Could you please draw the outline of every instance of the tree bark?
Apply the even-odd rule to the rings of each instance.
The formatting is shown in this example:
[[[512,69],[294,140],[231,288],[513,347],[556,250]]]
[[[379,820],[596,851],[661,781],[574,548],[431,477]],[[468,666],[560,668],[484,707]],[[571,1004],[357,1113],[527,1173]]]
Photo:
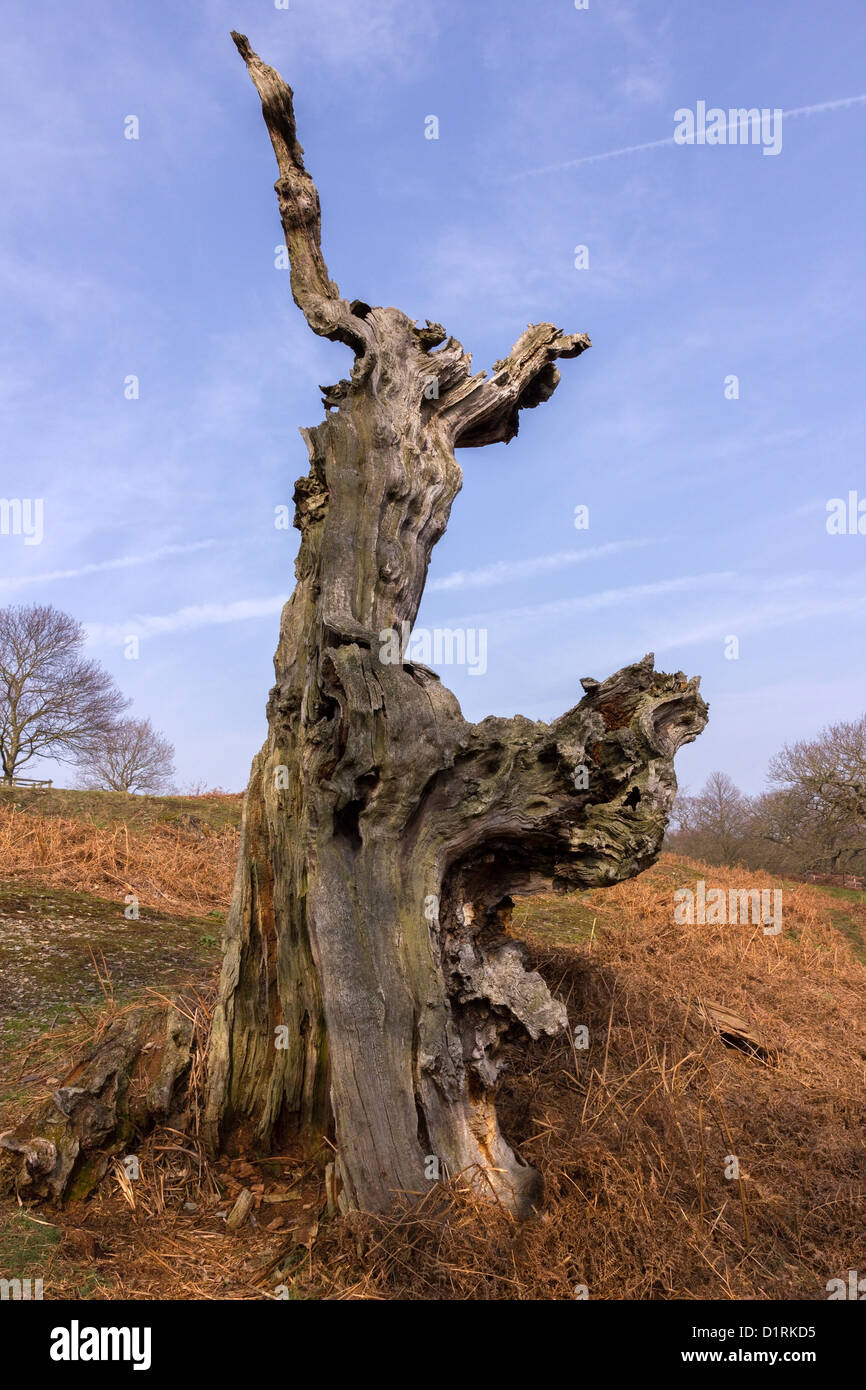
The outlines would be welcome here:
[[[435,673],[419,663],[394,660],[389,634],[412,630],[433,547],[443,533],[462,477],[453,451],[513,438],[521,411],[549,399],[560,377],[555,361],[587,350],[590,339],[545,324],[529,326],[489,378],[471,374],[469,354],[436,323],[418,327],[402,311],[342,300],[321,256],[319,199],[297,141],[291,89],[233,33],[259,95],[280,170],[276,188],[290,258],[292,294],[314,332],[346,343],[356,354],[350,378],[323,389],[326,419],[304,431],[311,471],[295,485],[296,525],[302,533],[294,593],[284,609],[268,711],[269,735],[251,770],[226,954],[210,1047],[206,1128],[211,1146],[252,1143],[264,1150],[293,1136],[315,1141],[333,1124],[342,1207],[386,1210],[398,1195],[424,1192],[431,1172],[462,1174],[518,1211],[538,1202],[538,1177],[512,1153],[499,1131],[493,1101],[502,1035],[518,1027],[533,1037],[565,1027],[566,1015],[537,974],[528,973],[506,927],[513,894],[542,886],[582,887],[619,881],[650,865],[658,851],[675,789],[672,754],[702,729],[707,713],[696,682],[656,673],[650,656],[601,683],[587,680],[581,703],[550,726],[519,718],[468,723]],[[587,787],[575,787],[575,765],[588,767]]]
[[[154,1000],[121,1013],[66,1075],[52,1096],[12,1130],[0,1134],[0,1192],[16,1191],[21,1197],[73,1202],[87,1197],[104,1177],[112,1158],[132,1150],[143,1133],[160,1123],[184,1128],[188,1118],[183,1112],[183,1084],[187,1078],[195,1037],[196,1001],[179,996],[176,1001]]]

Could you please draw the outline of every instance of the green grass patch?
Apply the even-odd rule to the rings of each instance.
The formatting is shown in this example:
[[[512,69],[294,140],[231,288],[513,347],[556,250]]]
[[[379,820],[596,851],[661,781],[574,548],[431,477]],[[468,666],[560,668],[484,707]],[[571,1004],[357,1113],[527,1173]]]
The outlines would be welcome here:
[[[19,1209],[6,1209],[0,1216],[0,1278],[45,1278],[52,1258],[61,1240],[61,1232],[56,1226]]]
[[[574,895],[548,895],[533,898],[515,907],[511,924],[511,932],[518,938],[536,938],[540,943],[554,945],[575,945],[590,940],[599,916],[598,912],[581,897]]]
[[[829,911],[832,923],[848,941],[856,957],[862,964],[866,964],[866,932],[863,920],[855,917],[838,909],[830,908]]]

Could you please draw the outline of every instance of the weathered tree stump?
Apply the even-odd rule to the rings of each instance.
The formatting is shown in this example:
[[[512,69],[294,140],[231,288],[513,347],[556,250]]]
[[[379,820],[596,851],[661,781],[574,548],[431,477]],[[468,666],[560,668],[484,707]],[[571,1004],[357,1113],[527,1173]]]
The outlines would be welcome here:
[[[468,723],[436,674],[418,663],[393,661],[393,635],[412,629],[433,547],[444,532],[462,476],[453,451],[513,438],[521,411],[548,400],[559,380],[556,359],[578,356],[590,340],[545,324],[530,326],[488,379],[437,323],[419,327],[400,311],[342,299],[321,257],[319,198],[297,141],[291,89],[234,34],[259,95],[278,164],[277,195],[290,258],[292,294],[314,332],[345,343],[356,355],[350,378],[324,389],[325,421],[303,432],[312,466],[296,486],[296,525],[302,533],[296,588],[284,611],[268,710],[269,737],[252,767],[225,962],[211,1041],[207,1127],[210,1143],[253,1143],[265,1149],[289,1135],[317,1137],[334,1121],[342,1206],[382,1211],[398,1193],[424,1192],[427,1155],[520,1210],[537,1197],[536,1176],[515,1157],[499,1133],[493,1101],[499,1040],[514,1027],[535,1037],[564,1027],[566,1011],[522,964],[520,949],[504,930],[512,894],[547,883],[564,888],[617,882],[649,865],[658,852],[675,788],[672,755],[703,728],[707,711],[695,681],[654,673],[651,657],[602,682],[586,681],[582,702],[550,726],[519,718]],[[586,788],[575,786],[575,766],[589,769]],[[274,1046],[281,1025],[287,1047]]]
[[[259,94],[280,172],[276,187],[289,255],[293,296],[313,332],[348,345],[355,359],[349,378],[323,390],[326,419],[304,431],[311,469],[295,486],[296,525],[302,533],[294,592],[283,610],[265,745],[254,760],[243,815],[242,842],[209,1052],[205,1132],[210,1147],[266,1151],[291,1140],[313,1145],[331,1133],[337,1148],[335,1181],[342,1209],[387,1210],[399,1197],[427,1192],[433,1156],[442,1175],[459,1176],[520,1213],[540,1202],[539,1176],[512,1152],[498,1128],[494,1103],[500,1042],[507,1033],[551,1034],[567,1026],[565,1009],[525,964],[506,927],[514,895],[548,886],[564,890],[616,883],[647,868],[659,851],[675,790],[674,753],[703,729],[707,711],[696,681],[656,672],[650,656],[601,682],[585,679],[581,702],[549,726],[519,717],[468,723],[433,670],[395,655],[394,641],[415,623],[433,547],[444,532],[462,477],[454,449],[508,441],[517,434],[519,413],[549,399],[560,379],[556,359],[577,357],[590,339],[543,324],[530,326],[488,377],[470,371],[470,356],[436,323],[419,326],[398,310],[342,299],[321,252],[319,199],[296,136],[292,91],[239,34],[232,34]]]

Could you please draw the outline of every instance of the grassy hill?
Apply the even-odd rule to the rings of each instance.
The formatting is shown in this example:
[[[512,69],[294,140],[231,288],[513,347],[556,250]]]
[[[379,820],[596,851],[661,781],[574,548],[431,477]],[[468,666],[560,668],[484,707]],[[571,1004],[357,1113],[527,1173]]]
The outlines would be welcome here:
[[[0,784],[0,809],[12,806],[32,814],[85,821],[101,829],[110,829],[120,825],[137,828],[146,828],[155,824],[169,825],[196,822],[215,830],[240,827],[243,793],[194,796],[149,796],[97,790],[54,789],[36,790],[29,788],[7,787]]]
[[[422,1209],[402,1225],[373,1220],[352,1229],[328,1216],[321,1170],[283,1157],[257,1165],[227,1158],[209,1165],[194,1146],[157,1135],[142,1150],[142,1181],[132,1188],[118,1176],[83,1210],[33,1219],[10,1203],[0,1204],[0,1266],[37,1244],[48,1297],[273,1297],[275,1284],[287,1283],[293,1298],[570,1299],[579,1284],[602,1299],[823,1299],[827,1281],[863,1265],[866,1093],[866,894],[775,879],[760,872],[718,869],[666,855],[637,879],[606,890],[518,899],[508,932],[528,944],[530,963],[568,1005],[571,1033],[551,1039],[506,1042],[509,1067],[500,1086],[499,1113],[508,1140],[544,1174],[545,1216],[524,1224],[455,1192],[447,1232]],[[219,940],[236,858],[240,801],[221,798],[125,798],[106,793],[51,792],[0,801],[0,971],[6,983],[0,1085],[0,1129],[55,1087],[72,1050],[128,1000],[186,978],[208,1000],[220,959]],[[678,925],[673,918],[674,891],[700,880],[725,889],[783,888],[783,931],[773,937],[750,925]],[[240,1187],[255,1182],[257,1224],[227,1238],[224,1217]],[[718,1024],[719,1007],[740,1018],[755,1047]],[[122,911],[129,884],[140,897],[140,917],[129,922]]]
[[[226,907],[237,859],[242,796],[212,794],[200,797],[142,797],[110,792],[11,789],[0,792],[0,881],[80,892],[122,901],[133,894],[140,905],[197,915]]]

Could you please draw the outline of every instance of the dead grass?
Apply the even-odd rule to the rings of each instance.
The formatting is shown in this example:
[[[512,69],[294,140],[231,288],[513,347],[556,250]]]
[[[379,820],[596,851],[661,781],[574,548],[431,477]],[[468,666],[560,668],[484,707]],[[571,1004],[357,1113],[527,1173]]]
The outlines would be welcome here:
[[[44,815],[4,803],[0,805],[0,875],[9,882],[35,882],[42,885],[109,896],[134,894],[142,904],[201,914],[228,905],[237,861],[239,832],[231,826],[217,831],[188,817],[176,823],[154,822],[140,828],[121,823],[109,827],[56,815]]]
[[[864,1128],[866,974],[830,920],[824,891],[804,885],[784,889],[782,935],[742,926],[675,926],[672,893],[703,876],[710,887],[776,887],[768,875],[714,869],[666,857],[636,881],[576,898],[533,897],[515,911],[513,934],[529,942],[534,965],[568,1006],[571,1025],[588,1028],[589,1048],[575,1047],[572,1034],[526,1046],[515,1040],[500,1095],[500,1117],[508,1139],[545,1176],[546,1206],[541,1215],[523,1224],[473,1195],[458,1176],[414,1206],[387,1218],[327,1216],[321,1163],[301,1162],[290,1154],[207,1164],[192,1122],[189,1134],[160,1130],[140,1149],[142,1179],[132,1184],[117,1170],[95,1200],[49,1220],[64,1237],[51,1254],[45,1297],[481,1300],[571,1300],[585,1288],[590,1299],[826,1299],[826,1281],[866,1267]],[[774,1067],[724,1044],[699,1007],[708,998],[741,1015],[778,1060]],[[242,1185],[255,1192],[254,1219],[234,1235],[224,1221]],[[199,1089],[208,1007],[203,1005],[192,1095]]]
[[[8,786],[0,781],[0,805],[17,807],[39,816],[58,816],[92,823],[101,828],[114,828],[122,824],[140,829],[155,823],[171,824],[194,823],[206,825],[212,829],[237,828],[241,818],[243,793],[230,793],[218,788],[193,790],[183,794],[161,796],[86,789],[64,788],[37,789],[19,786]]]
[[[866,1264],[864,1105],[866,1058],[866,975],[844,939],[828,922],[822,892],[801,885],[783,892],[783,932],[778,938],[745,926],[678,927],[673,920],[673,890],[701,878],[724,889],[774,886],[768,876],[695,865],[666,856],[656,868],[629,883],[574,899],[536,897],[515,913],[514,933],[533,946],[534,964],[568,1005],[571,1026],[587,1025],[590,1045],[584,1051],[563,1038],[514,1049],[511,1076],[502,1084],[499,1108],[504,1130],[523,1156],[544,1174],[548,1202],[543,1216],[521,1224],[453,1184],[447,1219],[434,1209],[438,1193],[399,1219],[355,1218],[352,1236],[362,1231],[364,1258],[352,1261],[348,1236],[331,1225],[318,1243],[320,1296],[342,1298],[557,1300],[573,1298],[584,1288],[595,1299],[825,1299],[827,1281]],[[701,998],[723,1002],[744,1018],[779,1058],[773,1067],[724,1044],[699,1010]],[[582,941],[566,949],[550,942],[576,936]],[[334,1272],[338,1251],[347,1266]]]

